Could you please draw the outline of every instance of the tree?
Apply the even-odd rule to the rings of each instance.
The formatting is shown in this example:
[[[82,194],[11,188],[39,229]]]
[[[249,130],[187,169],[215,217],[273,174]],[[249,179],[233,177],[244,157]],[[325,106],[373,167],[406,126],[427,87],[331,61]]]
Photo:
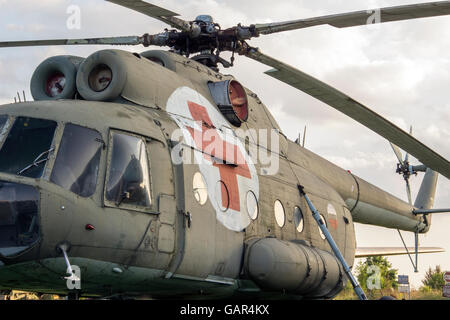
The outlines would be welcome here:
[[[445,272],[441,271],[441,268],[438,264],[433,271],[430,266],[427,272],[426,271],[425,277],[422,281],[423,284],[428,287],[437,290],[442,290],[443,286],[445,285],[445,281],[443,277],[444,273]]]
[[[375,290],[381,290],[381,293],[383,293],[383,289],[389,289],[394,288],[395,290],[398,286],[397,280],[397,269],[392,269],[392,265],[386,258],[379,256],[375,256],[373,257],[368,257],[364,262],[360,262],[357,266],[356,270],[358,274],[358,280],[363,290],[371,293]]]

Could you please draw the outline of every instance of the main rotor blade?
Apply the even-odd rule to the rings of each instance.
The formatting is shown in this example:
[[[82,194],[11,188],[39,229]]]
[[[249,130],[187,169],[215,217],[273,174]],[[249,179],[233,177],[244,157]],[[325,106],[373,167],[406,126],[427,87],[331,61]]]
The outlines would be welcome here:
[[[334,88],[293,67],[288,65],[262,53],[258,49],[249,47],[244,41],[243,43],[244,47],[241,47],[239,53],[274,68],[265,73],[310,95],[352,118],[373,131],[395,144],[415,157],[422,163],[433,170],[439,172],[450,179],[450,162],[398,127],[370,109]]]
[[[324,16],[306,19],[302,19],[276,23],[256,24],[255,27],[256,32],[262,34],[267,34],[305,28],[327,24],[338,28],[342,28],[365,25],[375,23],[380,23],[405,20],[430,17],[446,15],[450,15],[450,1],[440,1],[434,2],[399,6],[376,9]]]
[[[141,13],[161,21],[166,23],[172,27],[184,31],[190,31],[190,25],[187,21],[174,17],[180,15],[168,10],[146,2],[139,0],[105,0],[107,1],[130,9]]]
[[[414,252],[416,247],[407,247],[405,251],[405,247],[357,247],[355,254],[355,258],[359,258],[377,256],[384,256],[405,255],[409,252]],[[445,252],[444,248],[434,247],[419,247],[417,252],[421,254],[428,253],[434,253]]]
[[[144,43],[144,38],[137,36],[126,36],[124,37],[95,38],[87,39],[66,39],[44,40],[17,41],[0,42],[0,47],[14,47],[37,46],[64,45],[138,45]]]

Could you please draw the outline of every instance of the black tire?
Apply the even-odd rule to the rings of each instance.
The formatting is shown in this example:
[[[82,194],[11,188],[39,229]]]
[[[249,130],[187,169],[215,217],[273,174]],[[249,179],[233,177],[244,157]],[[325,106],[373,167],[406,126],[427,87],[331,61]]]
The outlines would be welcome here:
[[[118,98],[122,92],[127,81],[127,74],[126,67],[120,56],[113,50],[103,50],[95,53],[88,57],[80,66],[76,79],[76,85],[79,93],[84,99],[94,101],[111,101]],[[89,76],[93,69],[100,65],[106,65],[111,70],[112,74],[111,82],[105,90],[97,92],[92,89],[89,84]]]
[[[30,88],[32,95],[35,101],[46,100],[73,99],[77,91],[76,86],[77,67],[84,59],[80,57],[70,56],[57,56],[46,59],[35,70],[31,79]],[[50,76],[59,73],[64,75],[66,82],[64,88],[61,93],[53,97],[49,96],[46,91],[46,84]]]

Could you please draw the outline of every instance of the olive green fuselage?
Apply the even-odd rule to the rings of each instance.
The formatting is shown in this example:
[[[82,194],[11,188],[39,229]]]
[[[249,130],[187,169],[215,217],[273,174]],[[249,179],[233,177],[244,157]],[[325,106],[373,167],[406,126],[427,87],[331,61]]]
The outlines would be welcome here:
[[[356,245],[353,221],[410,231],[426,232],[429,228],[411,213],[411,206],[329,162],[286,138],[266,107],[255,94],[247,89],[249,114],[248,120],[241,125],[240,130],[276,130],[279,143],[274,150],[269,150],[279,163],[275,174],[262,174],[266,166],[255,162],[259,182],[258,215],[243,231],[231,230],[218,221],[211,199],[202,204],[196,200],[192,177],[199,171],[197,164],[173,164],[171,154],[178,142],[173,140],[173,133],[180,128],[166,109],[168,100],[177,89],[184,87],[191,89],[214,104],[207,83],[233,78],[215,72],[196,62],[172,53],[159,52],[172,62],[169,69],[144,58],[118,51],[127,67],[127,82],[119,100],[112,102],[73,100],[43,101],[5,105],[0,107],[0,115],[7,115],[11,124],[16,117],[25,117],[52,120],[58,124],[52,146],[56,149],[50,155],[41,178],[37,179],[9,173],[0,173],[0,181],[11,182],[36,187],[40,195],[39,210],[40,237],[38,242],[27,250],[15,256],[0,258],[0,289],[20,289],[64,294],[68,291],[64,277],[66,265],[58,246],[63,243],[69,244],[68,254],[71,264],[81,266],[81,293],[86,295],[143,294],[154,296],[186,296],[202,294],[220,297],[240,292],[249,294],[261,291],[243,274],[245,245],[253,239],[271,237],[286,241],[303,240],[306,245],[331,252],[330,246],[322,237],[304,198],[299,193],[297,185],[301,185],[325,220],[334,239],[349,265],[353,265]],[[145,138],[148,155],[151,196],[151,205],[143,209],[111,203],[105,199],[105,190],[111,158],[111,136],[113,131],[130,133]],[[82,197],[50,181],[64,128],[68,123],[96,130],[100,135],[104,146],[101,151],[95,192],[90,197]],[[274,204],[277,200],[282,203],[285,214],[285,223],[280,227],[275,218]],[[303,214],[304,229],[299,233],[294,216],[294,207],[299,207]],[[243,144],[256,146],[260,144],[256,136],[251,136],[247,141],[237,133]],[[336,215],[328,213],[330,204],[335,210]],[[270,140],[266,148],[273,149]],[[232,130],[238,129],[230,124]]]

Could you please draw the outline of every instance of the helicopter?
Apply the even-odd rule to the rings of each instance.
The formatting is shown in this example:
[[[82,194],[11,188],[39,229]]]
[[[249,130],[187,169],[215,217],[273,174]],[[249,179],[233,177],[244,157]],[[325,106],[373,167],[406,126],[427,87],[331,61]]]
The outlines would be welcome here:
[[[430,230],[432,213],[448,212],[448,209],[432,209],[438,173],[450,178],[449,162],[409,134],[347,95],[251,46],[247,41],[260,36],[325,24],[340,28],[364,25],[378,11],[382,23],[450,14],[450,1],[395,7],[277,23],[239,25],[222,30],[210,15],[200,15],[192,21],[182,20],[172,11],[138,0],[109,1],[166,23],[171,29],[152,35],[83,39],[38,40],[0,42],[0,47],[56,45],[135,45],[168,47],[170,51],[154,50],[137,53],[119,50],[100,50],[87,57],[63,56],[51,57],[38,66],[31,80],[33,101],[0,106],[0,240],[0,288],[80,296],[150,295],[157,298],[171,297],[278,296],[289,294],[309,299],[330,299],[337,295],[349,279],[361,298],[366,298],[350,273],[355,257],[406,253],[400,248],[356,248],[354,222],[412,232],[417,236]],[[409,177],[420,171],[426,171],[416,202],[404,202],[315,154],[284,136],[269,110],[255,93],[241,85],[234,77],[220,73],[218,69],[234,67],[234,55],[246,57],[272,67],[266,74],[318,99],[359,122],[391,142],[397,155],[399,147],[423,163],[415,167],[399,158],[398,171],[408,184]],[[419,248],[416,240],[415,253],[440,252],[441,248]],[[229,62],[220,55],[224,52],[232,53]]]

